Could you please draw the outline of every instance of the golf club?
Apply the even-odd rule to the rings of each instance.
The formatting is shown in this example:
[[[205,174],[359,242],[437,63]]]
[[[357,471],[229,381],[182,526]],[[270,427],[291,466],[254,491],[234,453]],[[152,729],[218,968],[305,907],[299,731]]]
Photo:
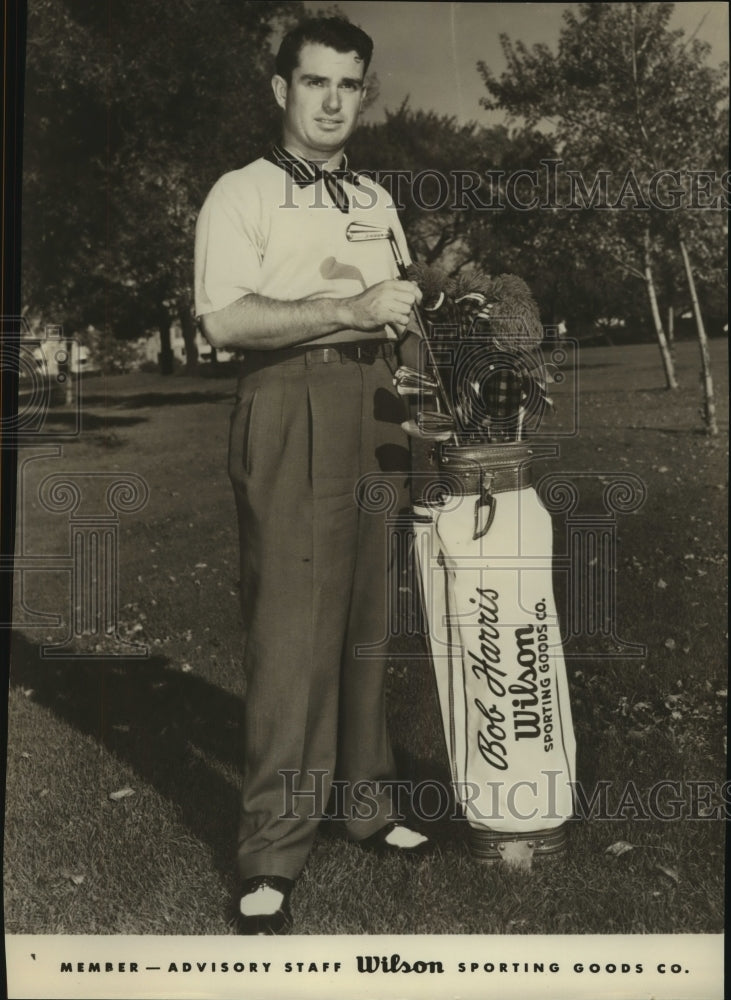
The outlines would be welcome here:
[[[388,240],[401,280],[409,280],[406,267],[395,237],[391,227],[376,226],[368,223],[353,221],[346,227],[346,239],[350,242],[358,242],[376,240]],[[425,344],[429,362],[432,368],[438,391],[438,398],[440,398],[453,422],[455,443],[457,443],[457,420],[448,395],[445,390],[438,367],[434,359],[423,319],[418,306],[414,304],[414,314],[416,318],[420,335]]]

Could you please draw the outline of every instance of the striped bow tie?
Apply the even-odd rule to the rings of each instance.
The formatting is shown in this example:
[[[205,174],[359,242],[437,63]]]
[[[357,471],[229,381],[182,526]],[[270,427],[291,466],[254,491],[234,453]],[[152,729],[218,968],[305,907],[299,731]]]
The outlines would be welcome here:
[[[357,175],[347,168],[347,161],[344,156],[345,167],[334,171],[323,170],[319,164],[296,156],[280,146],[275,145],[263,158],[285,170],[294,181],[298,187],[303,188],[316,183],[321,179],[334,203],[341,212],[348,213],[350,205],[349,198],[343,185],[344,179],[355,185],[360,184]]]

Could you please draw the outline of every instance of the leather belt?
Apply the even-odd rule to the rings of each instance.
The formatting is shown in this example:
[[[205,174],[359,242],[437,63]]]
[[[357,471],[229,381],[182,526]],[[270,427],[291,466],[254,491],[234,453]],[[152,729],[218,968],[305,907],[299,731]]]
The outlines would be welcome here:
[[[276,364],[298,364],[306,366],[340,363],[348,361],[364,364],[372,364],[379,358],[387,359],[395,357],[395,347],[393,343],[382,341],[365,341],[361,342],[334,343],[319,347],[302,345],[298,347],[265,351],[250,351],[245,354],[243,364],[244,371],[251,371]]]

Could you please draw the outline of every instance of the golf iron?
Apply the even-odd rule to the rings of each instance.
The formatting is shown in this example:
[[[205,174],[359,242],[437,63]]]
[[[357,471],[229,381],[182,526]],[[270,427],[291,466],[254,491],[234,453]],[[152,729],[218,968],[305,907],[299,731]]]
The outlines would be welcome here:
[[[388,240],[401,280],[409,280],[406,267],[393,231],[390,227],[378,226],[363,222],[353,221],[346,227],[346,239],[350,242],[361,242],[377,240]],[[457,442],[456,431],[458,424],[451,402],[443,384],[439,370],[434,359],[424,321],[418,306],[414,304],[414,313],[419,329],[419,333],[424,343],[429,363],[432,369],[438,392],[437,399],[443,403],[452,422],[455,443]]]

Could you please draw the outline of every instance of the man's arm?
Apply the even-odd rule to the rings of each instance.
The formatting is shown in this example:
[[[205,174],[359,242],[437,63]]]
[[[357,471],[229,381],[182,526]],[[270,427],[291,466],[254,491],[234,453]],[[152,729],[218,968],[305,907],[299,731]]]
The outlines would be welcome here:
[[[214,348],[245,348],[253,350],[270,350],[305,343],[342,330],[358,330],[366,334],[382,334],[386,323],[400,333],[406,328],[413,304],[421,300],[421,291],[410,281],[387,280],[373,286],[357,296],[341,299],[328,298],[281,301],[251,293],[221,309],[202,316],[201,321],[205,336]]]

